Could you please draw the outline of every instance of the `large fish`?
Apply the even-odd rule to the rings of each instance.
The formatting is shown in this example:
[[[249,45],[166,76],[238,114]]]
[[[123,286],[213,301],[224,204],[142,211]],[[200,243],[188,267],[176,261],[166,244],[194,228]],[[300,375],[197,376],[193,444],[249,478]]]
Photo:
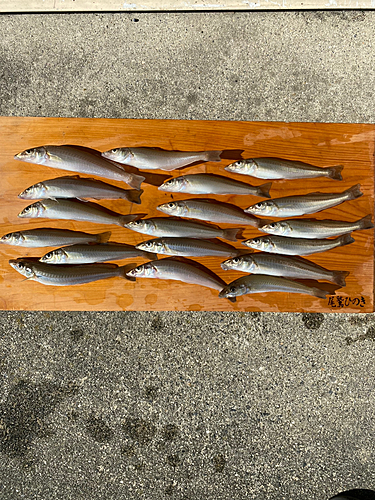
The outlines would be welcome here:
[[[271,236],[262,236],[241,242],[246,246],[254,249],[261,250],[266,252],[287,255],[310,255],[316,253],[323,252],[338,247],[344,246],[352,243],[355,241],[350,234],[346,234],[334,239],[317,239],[291,238],[273,235]]]
[[[284,197],[262,201],[245,209],[245,212],[255,215],[280,217],[297,216],[314,213],[336,206],[346,201],[355,199],[360,197],[364,194],[360,190],[360,183],[341,193],[320,193],[320,192]]]
[[[297,179],[323,177],[327,177],[336,180],[342,180],[341,172],[343,168],[342,164],[331,167],[322,168],[298,161],[287,160],[275,158],[266,158],[244,159],[231,164],[225,167],[227,171],[251,176],[262,179],[274,180],[279,179]]]
[[[162,191],[173,192],[182,192],[192,194],[215,194],[222,195],[227,194],[250,195],[270,198],[269,191],[272,183],[267,183],[259,186],[255,186],[226,177],[218,175],[208,174],[191,174],[170,179],[164,182],[158,189]]]
[[[41,218],[58,219],[82,221],[106,224],[115,224],[124,227],[126,223],[138,219],[141,215],[122,215],[104,208],[97,204],[72,200],[63,200],[65,199],[51,200],[48,199],[39,201],[28,206],[22,210],[18,217],[25,218]]]
[[[309,239],[326,238],[337,236],[355,231],[373,228],[374,226],[371,220],[371,214],[370,214],[355,222],[348,222],[333,220],[301,219],[292,219],[275,222],[259,227],[259,230],[266,233],[295,238],[305,238]]]
[[[190,200],[185,200],[169,202],[158,206],[156,209],[169,215],[181,217],[190,218],[217,223],[222,223],[248,225],[257,227],[262,222],[255,217],[246,213],[239,207],[225,203],[222,203],[211,200],[188,199]]]
[[[104,199],[125,199],[133,203],[141,204],[140,196],[144,192],[141,190],[130,190],[122,189],[98,180],[89,178],[82,178],[78,176],[65,176],[40,182],[31,186],[17,196],[22,199],[35,200],[43,198],[47,199],[66,198],[71,198],[82,199],[87,198],[99,200]]]
[[[109,278],[118,277],[129,279],[126,273],[135,264],[131,264],[120,267],[115,264],[106,263],[102,264],[70,265],[66,266],[46,264],[23,258],[10,260],[9,263],[13,268],[28,279],[33,280],[45,285],[62,286],[78,285]]]
[[[221,162],[220,156],[223,151],[184,152],[161,150],[161,149],[145,147],[135,147],[133,148],[116,148],[103,152],[102,156],[117,162],[135,167],[139,169],[152,170],[157,169],[169,171],[186,166],[197,161],[204,162]]]
[[[68,246],[50,251],[38,260],[50,264],[82,264],[127,259],[127,258],[142,257],[150,260],[156,258],[156,255],[139,250],[132,246],[124,244],[119,244],[109,243],[107,244],[79,244]]]
[[[261,274],[257,275],[253,274],[253,275],[242,277],[230,283],[219,293],[219,297],[229,298],[247,294],[258,293],[276,292],[308,294],[320,298],[324,298],[332,292],[314,287],[310,287],[289,279]]]
[[[90,234],[88,233],[63,229],[42,228],[40,229],[34,229],[15,232],[4,235],[0,239],[0,243],[32,248],[33,247],[46,247],[68,245],[83,243],[105,243],[111,235],[111,232],[107,232],[96,234]]]
[[[143,242],[137,245],[136,248],[144,251],[158,254],[180,256],[219,256],[217,257],[234,256],[238,255],[243,252],[230,245],[219,240],[208,240],[192,238],[182,238],[164,237]]]
[[[241,229],[237,228],[229,229],[221,229],[220,227],[213,225],[191,221],[165,217],[155,217],[157,218],[140,219],[127,223],[125,227],[137,232],[157,237],[188,237],[201,239],[220,238],[226,239],[232,241],[236,241]]]
[[[117,165],[111,161],[104,158],[99,154],[85,150],[84,148],[66,145],[60,146],[44,146],[26,150],[13,156],[15,159],[31,163],[39,164],[58,169],[68,170],[74,172],[97,176],[113,180],[122,181],[135,189],[139,189],[141,184],[145,178],[125,171],[121,165]]]
[[[301,279],[326,280],[342,286],[346,285],[345,279],[350,273],[346,271],[328,270],[314,263],[300,257],[295,257],[261,252],[237,256],[223,262],[220,266],[225,270],[233,270],[255,274],[263,274],[290,278]]]

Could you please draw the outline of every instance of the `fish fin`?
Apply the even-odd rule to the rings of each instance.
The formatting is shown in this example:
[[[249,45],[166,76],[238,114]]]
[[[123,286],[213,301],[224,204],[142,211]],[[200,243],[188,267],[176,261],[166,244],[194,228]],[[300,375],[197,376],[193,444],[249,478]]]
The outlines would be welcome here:
[[[56,178],[52,180],[61,179],[84,179],[78,175],[67,175],[65,176],[61,176],[57,178]],[[91,178],[86,178],[85,176],[84,180],[93,180],[97,181],[97,179]]]
[[[49,160],[57,162],[61,162],[62,161],[60,157],[56,155],[51,153],[47,150],[46,153],[49,159]]]
[[[221,161],[221,157],[220,156],[223,152],[224,151],[220,151],[214,150],[216,151],[206,151],[204,157],[205,155],[205,161],[212,162],[219,162]]]
[[[344,194],[347,194],[349,198],[348,199],[350,200],[358,198],[362,196],[363,194],[360,189],[360,184],[356,184],[358,185],[353,186],[345,191]]]
[[[347,271],[332,271],[333,275],[332,281],[336,284],[340,285],[342,287],[346,286],[346,283],[345,278],[351,273]]]
[[[236,301],[236,297],[227,297],[227,298],[230,302],[235,303]]]
[[[110,231],[106,232],[100,233],[96,235],[97,237],[97,243],[107,243],[111,235],[111,232]]]
[[[326,168],[329,174],[329,177],[335,180],[341,180],[343,179],[341,173],[344,167],[343,165],[337,165],[335,166]]]
[[[372,218],[371,214],[369,214],[358,221],[358,222],[360,225],[360,229],[369,229],[374,227],[374,225],[372,222]]]
[[[331,295],[333,293],[326,290],[314,287],[310,290],[312,290],[314,296],[316,297],[325,299],[328,294]]]
[[[137,190],[140,190],[140,187],[142,183],[145,179],[145,177],[140,175],[132,174],[128,173],[131,177],[131,178],[130,182],[126,182],[130,185],[129,186]]]
[[[269,191],[272,185],[272,182],[270,182],[257,186],[258,191],[258,195],[263,197],[270,198],[270,196]]]
[[[127,198],[131,203],[140,204],[141,204],[141,195],[142,195],[144,191],[142,190],[138,190],[134,189],[132,190],[128,190],[127,193]]]
[[[237,241],[238,238],[241,238],[242,234],[242,229],[238,228],[232,228],[224,230],[223,237],[225,239],[232,241]]]
[[[125,224],[144,217],[148,214],[130,214],[128,215],[124,215],[119,217],[119,225],[125,227]]]
[[[154,253],[143,251],[141,255],[144,258],[148,260],[158,260],[158,255]]]
[[[355,242],[354,238],[352,238],[351,234],[346,234],[341,236],[337,239],[340,241],[340,246],[344,246],[352,243]]]
[[[119,276],[127,280],[132,281],[136,281],[136,278],[131,276],[127,276],[127,274],[126,273],[130,271],[132,269],[138,265],[135,263],[130,263],[119,267]]]

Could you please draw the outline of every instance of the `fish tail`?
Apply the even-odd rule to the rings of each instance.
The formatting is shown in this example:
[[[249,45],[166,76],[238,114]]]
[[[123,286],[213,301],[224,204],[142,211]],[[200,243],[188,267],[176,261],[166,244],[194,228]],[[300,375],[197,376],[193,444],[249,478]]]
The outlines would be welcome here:
[[[228,229],[224,230],[223,234],[223,238],[232,241],[237,241],[238,238],[241,238],[242,233],[242,229],[238,228],[230,228],[232,229]]]
[[[129,185],[131,187],[137,190],[140,190],[140,187],[142,183],[145,179],[145,177],[139,175],[133,174],[128,174],[129,176],[129,181],[127,182]]]
[[[132,269],[138,264],[134,263],[130,263],[123,266],[120,266],[118,270],[119,272],[119,276],[127,280],[132,281],[136,281],[135,277],[127,276],[127,272],[128,272]]]
[[[329,293],[330,295],[333,293],[326,290],[314,287],[310,290],[312,290],[312,294],[316,297],[321,298],[326,298],[326,297]]]
[[[348,200],[350,200],[358,198],[362,196],[363,194],[360,189],[360,184],[356,184],[358,185],[353,186],[345,191],[343,194],[345,194],[348,196]]]
[[[347,234],[343,235],[336,239],[340,242],[340,246],[344,246],[352,243],[355,242],[354,238],[352,238],[351,234]]]
[[[372,218],[371,214],[369,214],[358,221],[356,222],[360,225],[360,229],[369,229],[374,227],[374,225],[372,222]]]
[[[269,191],[272,185],[272,182],[270,182],[257,186],[258,191],[258,195],[263,197],[270,198],[270,196]]]
[[[144,191],[142,190],[132,189],[134,190],[131,190],[127,191],[127,198],[131,203],[140,204],[141,204],[141,196]]]
[[[117,224],[123,227],[128,223],[141,218],[148,214],[136,214],[132,215],[130,214],[128,215],[119,216]]]
[[[341,173],[344,167],[343,165],[337,165],[335,166],[329,167],[327,168],[328,176],[329,177],[335,180],[341,180],[343,179]]]
[[[111,235],[111,234],[110,230],[109,232],[105,232],[97,234],[97,243],[107,243]]]
[[[204,155],[204,157],[205,161],[212,162],[220,162],[221,160],[220,154],[221,155],[223,151],[206,151]]]
[[[346,282],[345,278],[351,273],[347,271],[333,271],[332,274],[332,281],[336,284],[341,286],[342,287],[346,286]]]

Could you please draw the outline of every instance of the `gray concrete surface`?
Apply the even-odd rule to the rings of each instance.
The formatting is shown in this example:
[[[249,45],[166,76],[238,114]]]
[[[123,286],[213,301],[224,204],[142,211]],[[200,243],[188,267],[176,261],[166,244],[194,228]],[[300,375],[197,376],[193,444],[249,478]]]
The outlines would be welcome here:
[[[375,320],[373,315],[347,315],[168,313],[25,313],[0,312],[0,500],[134,499],[223,500],[247,498],[257,500],[321,500],[348,488],[375,488],[374,383]],[[4,16],[0,17],[0,114],[11,115],[362,122],[375,122],[374,12],[342,12],[126,14]]]

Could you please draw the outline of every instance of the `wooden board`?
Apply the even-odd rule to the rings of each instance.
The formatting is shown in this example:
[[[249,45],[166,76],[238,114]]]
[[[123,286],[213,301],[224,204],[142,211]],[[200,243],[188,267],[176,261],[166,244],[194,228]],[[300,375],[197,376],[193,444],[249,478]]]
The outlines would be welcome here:
[[[271,191],[273,197],[317,191],[340,192],[357,183],[361,184],[365,196],[317,214],[316,218],[329,218],[353,221],[374,211],[374,125],[347,124],[239,122],[203,121],[36,118],[0,117],[0,153],[2,214],[0,220],[0,234],[37,227],[56,227],[93,232],[112,230],[112,241],[134,244],[150,238],[121,227],[65,221],[49,221],[45,219],[18,219],[17,214],[29,203],[17,198],[18,193],[34,183],[70,173],[13,160],[13,155],[25,149],[47,144],[75,144],[93,148],[101,151],[120,146],[151,146],[177,150],[243,150],[243,157],[274,156],[306,161],[319,166],[344,164],[344,180],[340,182],[322,178],[309,180],[275,181]],[[354,232],[355,244],[307,257],[311,260],[330,269],[350,270],[346,287],[337,292],[339,298],[330,301],[299,294],[273,293],[239,297],[235,304],[220,298],[215,290],[175,282],[141,278],[135,284],[118,278],[79,286],[65,287],[44,286],[32,281],[26,281],[8,265],[8,259],[23,256],[37,256],[46,253],[49,249],[30,249],[0,245],[0,308],[10,310],[152,310],[265,311],[368,312],[374,311],[374,251],[373,230]],[[146,212],[151,216],[162,216],[155,206],[171,199],[172,194],[158,191],[156,186],[144,184],[143,203],[133,206],[124,200],[102,201],[104,206],[124,214]],[[244,274],[237,272],[222,271],[219,258],[201,258],[200,262],[210,268],[228,283]],[[209,163],[183,169],[183,173],[214,172],[229,176],[223,167],[232,161],[227,159],[218,164]],[[222,196],[216,198],[245,208],[260,199],[250,196]],[[235,178],[259,185],[262,180],[236,175]],[[247,238],[260,234],[255,228],[246,228],[244,234]],[[183,199],[189,195],[175,194],[174,199]],[[143,260],[131,259],[139,264]]]

